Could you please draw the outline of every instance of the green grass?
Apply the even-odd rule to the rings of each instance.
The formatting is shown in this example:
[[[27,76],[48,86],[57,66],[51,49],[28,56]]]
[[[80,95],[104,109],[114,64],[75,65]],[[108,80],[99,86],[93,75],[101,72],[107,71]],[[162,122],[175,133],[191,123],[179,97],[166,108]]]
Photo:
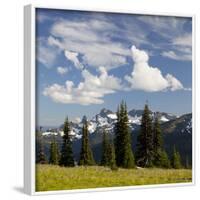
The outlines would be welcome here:
[[[94,188],[105,187],[128,186],[141,185],[154,184],[175,183],[192,182],[192,171],[188,169],[158,169],[154,168],[150,169],[119,169],[116,171],[112,171],[108,168],[98,166],[86,167],[80,167],[68,168],[50,165],[36,165],[36,191],[47,191],[60,190],[77,189]]]

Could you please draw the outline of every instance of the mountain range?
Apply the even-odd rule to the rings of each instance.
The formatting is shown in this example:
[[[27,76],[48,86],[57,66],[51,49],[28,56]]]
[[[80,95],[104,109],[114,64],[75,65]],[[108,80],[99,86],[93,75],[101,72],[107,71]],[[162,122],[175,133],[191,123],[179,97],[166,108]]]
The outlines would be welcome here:
[[[191,113],[178,116],[176,115],[158,111],[156,112],[151,111],[150,114],[152,118],[158,117],[160,121],[163,134],[164,146],[170,157],[171,156],[174,145],[180,153],[183,163],[188,162],[191,166],[192,160],[192,115]],[[104,108],[89,121],[84,115],[81,121],[77,122],[71,122],[71,129],[70,134],[73,140],[73,144],[74,156],[78,160],[80,150],[81,146],[81,132],[83,123],[86,119],[88,122],[88,126],[90,142],[96,161],[100,161],[101,153],[102,134],[103,130],[107,130],[112,140],[114,136],[114,129],[117,117],[115,112]],[[129,124],[131,134],[132,138],[132,144],[133,152],[136,148],[137,138],[140,128],[141,121],[143,110],[132,109],[128,112]],[[42,135],[46,145],[45,148],[48,155],[49,144],[54,134],[61,147],[62,142],[63,128],[63,124],[60,127],[43,131]]]

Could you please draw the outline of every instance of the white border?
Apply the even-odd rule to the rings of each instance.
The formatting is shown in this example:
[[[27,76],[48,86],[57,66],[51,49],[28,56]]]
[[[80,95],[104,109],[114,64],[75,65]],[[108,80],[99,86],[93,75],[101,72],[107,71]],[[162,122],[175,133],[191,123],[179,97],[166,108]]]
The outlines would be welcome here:
[[[195,58],[195,15],[191,14],[176,14],[168,13],[150,12],[127,10],[120,10],[112,9],[114,10],[100,9],[90,9],[82,7],[80,8],[70,7],[64,8],[66,7],[39,5],[28,5],[24,7],[24,30],[25,36],[24,41],[25,45],[24,46],[24,146],[24,189],[25,193],[32,195],[64,194],[92,192],[113,191],[136,189],[142,189],[155,188],[189,186],[194,186],[196,181],[195,173],[196,169],[195,160],[195,154],[196,144],[195,140],[196,136],[196,113],[195,109],[196,105],[195,99],[196,87]],[[150,15],[186,17],[192,17],[192,83],[192,127],[193,125],[192,134],[192,183],[179,183],[146,185],[136,186],[111,187],[101,188],[82,189],[49,191],[39,192],[35,192],[35,94],[36,90],[35,83],[35,35],[35,24],[36,26],[35,12],[37,8],[52,9],[67,10],[86,11],[99,12],[120,13],[129,14]]]

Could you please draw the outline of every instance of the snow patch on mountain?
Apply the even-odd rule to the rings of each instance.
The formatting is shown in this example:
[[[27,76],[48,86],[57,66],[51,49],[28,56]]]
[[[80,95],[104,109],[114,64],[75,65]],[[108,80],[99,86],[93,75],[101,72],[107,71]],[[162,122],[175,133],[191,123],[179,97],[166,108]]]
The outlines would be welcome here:
[[[129,115],[128,119],[129,117],[129,123],[139,125],[141,124],[141,120],[142,116],[137,116],[137,115],[133,117]]]
[[[165,122],[166,122],[170,120],[165,117],[165,116],[161,116],[160,121]]]
[[[91,133],[95,132],[97,125],[96,123],[90,122],[88,126],[88,131]]]
[[[185,128],[180,131],[183,133],[187,133],[192,134],[192,117],[187,123]]]
[[[117,119],[117,115],[115,113],[113,114],[108,114],[107,116],[112,119]]]
[[[55,132],[47,131],[49,132],[44,132],[43,131],[42,136],[48,136],[53,135],[57,136],[58,134],[59,133]]]
[[[80,139],[82,136],[82,128],[84,121],[88,121],[88,130],[90,134],[92,134],[96,132],[100,132],[104,130],[104,129],[110,133],[112,134],[114,132],[114,128],[117,121],[117,114],[114,112],[105,108],[104,108],[90,120],[87,119],[87,117],[83,116],[82,120],[76,121],[71,122],[70,126],[71,128],[70,135],[75,139]],[[141,125],[141,121],[143,112],[143,110],[138,110],[132,109],[132,110],[128,112],[129,126],[132,131],[136,129]],[[150,111],[150,114],[153,120],[157,117],[158,117],[161,123],[164,123],[177,118],[177,116],[170,114],[162,112],[154,112]],[[41,135],[47,136],[54,135],[58,135],[62,136],[64,135],[63,130],[63,124],[61,127],[56,130],[58,131],[46,131]],[[191,123],[187,125],[186,129],[189,131],[191,128]]]

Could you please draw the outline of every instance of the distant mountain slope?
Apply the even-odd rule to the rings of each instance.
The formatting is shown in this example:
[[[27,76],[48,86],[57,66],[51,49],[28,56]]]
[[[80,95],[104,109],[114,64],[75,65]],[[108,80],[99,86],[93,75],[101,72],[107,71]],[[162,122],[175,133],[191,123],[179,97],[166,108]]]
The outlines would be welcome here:
[[[104,108],[90,120],[88,120],[88,128],[90,133],[100,132],[104,129],[108,131],[112,134],[113,132],[117,117],[115,112],[113,112],[110,110]],[[139,110],[133,109],[128,113],[129,121],[129,125],[132,131],[137,129],[141,122],[141,118],[143,113],[143,110]],[[71,122],[71,133],[70,133],[74,138],[75,139],[79,139],[81,138],[81,134],[82,126],[84,121],[88,119],[84,115],[80,123],[75,122]],[[151,110],[151,115],[153,119],[156,117],[158,117],[161,123],[167,122],[169,121],[177,118],[177,116],[163,112],[152,112]],[[62,136],[62,131],[63,125],[61,125],[59,129]]]
[[[172,120],[161,125],[164,135],[164,142],[165,148],[167,151],[170,156],[172,154],[173,146],[175,145],[181,155],[182,161],[184,163],[185,163],[187,159],[190,164],[192,163],[192,114],[190,113],[191,114],[186,114],[181,116],[175,120]]]
[[[186,114],[179,117],[175,115],[170,114],[163,112],[151,112],[152,118],[158,117],[161,123],[161,127],[164,137],[164,146],[170,156],[172,154],[173,146],[175,145],[181,155],[183,162],[186,162],[186,158],[191,164],[192,156],[192,114]],[[88,127],[90,134],[90,141],[94,154],[95,159],[98,161],[100,160],[101,152],[102,134],[103,128],[110,132],[110,138],[114,138],[114,129],[116,121],[116,114],[110,110],[104,108],[96,115],[90,120],[88,120]],[[143,111],[133,109],[128,113],[129,117],[129,124],[130,130],[132,134],[132,145],[134,152],[136,148],[137,138],[140,128],[141,119]],[[71,133],[73,140],[73,147],[75,158],[78,160],[81,144],[81,131],[83,122],[88,119],[84,116],[80,123],[74,122],[71,123]],[[53,136],[56,135],[57,140],[61,146],[62,140],[63,130],[63,124],[57,129],[49,130],[42,133],[44,139],[46,144],[46,151],[48,155],[48,149],[49,143]]]

